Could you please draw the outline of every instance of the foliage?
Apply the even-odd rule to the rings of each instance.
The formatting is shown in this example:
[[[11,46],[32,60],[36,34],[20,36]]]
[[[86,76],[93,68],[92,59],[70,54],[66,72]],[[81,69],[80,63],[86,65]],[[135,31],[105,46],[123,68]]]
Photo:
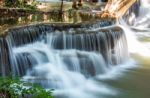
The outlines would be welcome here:
[[[13,6],[17,6],[18,2],[18,0],[5,0],[5,6],[12,7]]]
[[[38,8],[37,7],[38,2],[35,0],[32,1],[31,4],[28,4],[26,0],[5,0],[5,6],[8,7],[12,7],[25,8],[34,10]]]
[[[52,94],[52,90],[46,90],[40,86],[35,84],[30,83],[22,81],[18,78],[12,79],[13,78],[8,78],[8,77],[6,78],[0,78],[0,98],[53,98]]]

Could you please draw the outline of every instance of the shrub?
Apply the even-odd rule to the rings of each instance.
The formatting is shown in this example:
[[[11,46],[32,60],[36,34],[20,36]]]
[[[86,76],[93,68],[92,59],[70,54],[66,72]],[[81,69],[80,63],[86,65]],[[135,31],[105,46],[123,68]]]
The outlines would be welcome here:
[[[18,78],[12,79],[13,78],[8,78],[8,77],[6,78],[0,78],[0,98],[53,98],[52,94],[52,90],[46,90],[42,87],[38,85],[27,82],[22,81]]]
[[[30,3],[32,4],[28,4],[26,0],[5,0],[5,6],[8,7],[14,7],[21,8],[25,8],[33,10],[36,10],[37,8],[37,6],[38,2],[34,0]]]

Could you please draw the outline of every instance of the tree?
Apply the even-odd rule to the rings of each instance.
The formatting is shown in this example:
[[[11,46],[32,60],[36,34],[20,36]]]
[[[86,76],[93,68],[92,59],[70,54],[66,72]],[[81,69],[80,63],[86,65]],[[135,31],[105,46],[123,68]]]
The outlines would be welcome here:
[[[9,6],[9,7],[13,6],[14,7],[18,5],[19,3],[19,1],[17,0],[5,0],[5,6]]]
[[[63,0],[61,0],[61,4],[60,13],[63,13]]]

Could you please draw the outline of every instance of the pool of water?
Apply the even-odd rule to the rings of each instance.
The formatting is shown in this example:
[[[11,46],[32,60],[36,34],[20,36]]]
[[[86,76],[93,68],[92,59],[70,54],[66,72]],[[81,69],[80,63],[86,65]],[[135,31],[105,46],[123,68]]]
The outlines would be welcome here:
[[[113,87],[114,90],[118,92],[116,93],[118,94],[111,96],[105,98],[149,98],[150,94],[150,85],[149,87],[150,79],[150,57],[149,57],[142,55],[136,54],[132,54],[132,56],[131,56],[136,62],[135,66],[131,68],[124,69],[121,74],[124,74],[120,76],[122,77],[114,78],[116,79],[112,79],[100,80],[104,83],[112,87]],[[150,43],[149,41],[148,43]],[[118,74],[120,74],[119,72]]]

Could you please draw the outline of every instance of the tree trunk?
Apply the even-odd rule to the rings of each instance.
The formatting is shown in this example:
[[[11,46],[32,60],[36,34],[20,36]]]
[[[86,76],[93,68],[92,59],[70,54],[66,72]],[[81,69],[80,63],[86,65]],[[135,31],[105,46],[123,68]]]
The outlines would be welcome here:
[[[78,0],[78,6],[80,6],[81,8],[83,0]]]
[[[61,0],[61,4],[60,13],[63,13],[63,0]]]
[[[77,9],[77,0],[73,0],[72,8]]]
[[[61,3],[59,15],[60,20],[63,21],[63,1],[65,0],[61,0]]]

